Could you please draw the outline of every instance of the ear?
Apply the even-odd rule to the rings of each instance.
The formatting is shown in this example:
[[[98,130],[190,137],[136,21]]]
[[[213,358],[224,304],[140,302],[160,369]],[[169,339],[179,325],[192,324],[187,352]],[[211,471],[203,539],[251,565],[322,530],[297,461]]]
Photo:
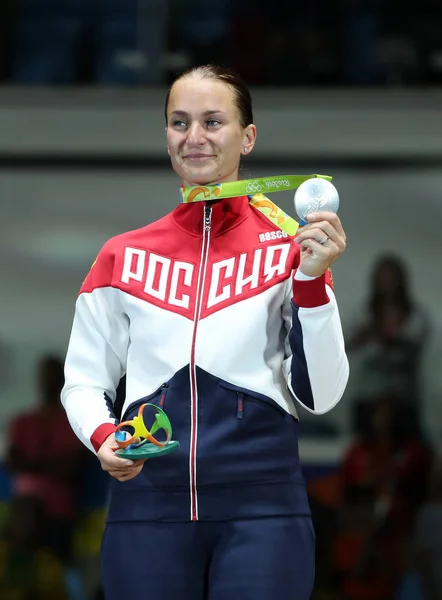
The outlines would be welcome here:
[[[257,136],[256,125],[252,124],[246,127],[244,131],[243,144],[242,155],[249,155],[252,151],[256,141],[256,134]]]
[[[168,154],[170,157],[170,149],[168,144],[167,143],[167,148]],[[168,129],[166,125],[165,129],[166,137],[167,135],[167,131]]]

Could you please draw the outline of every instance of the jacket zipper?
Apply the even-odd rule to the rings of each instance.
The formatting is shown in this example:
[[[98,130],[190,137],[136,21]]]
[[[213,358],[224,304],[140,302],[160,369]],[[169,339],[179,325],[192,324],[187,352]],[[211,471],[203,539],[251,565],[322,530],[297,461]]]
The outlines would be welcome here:
[[[237,416],[238,420],[243,418],[244,403],[244,397],[243,393],[239,392],[237,394]]]
[[[159,405],[159,407],[164,410],[165,399],[166,399],[168,389],[168,385],[169,384],[165,383],[161,386],[161,391],[162,389]]]
[[[196,480],[196,454],[198,430],[198,394],[196,378],[196,361],[195,357],[196,349],[196,339],[199,320],[200,320],[208,260],[210,241],[212,210],[211,206],[206,205],[204,209],[203,232],[203,238],[197,288],[194,318],[194,325],[192,339],[190,364],[191,412],[191,425],[190,446],[189,465],[190,487],[190,505],[191,521],[198,521],[198,498]]]

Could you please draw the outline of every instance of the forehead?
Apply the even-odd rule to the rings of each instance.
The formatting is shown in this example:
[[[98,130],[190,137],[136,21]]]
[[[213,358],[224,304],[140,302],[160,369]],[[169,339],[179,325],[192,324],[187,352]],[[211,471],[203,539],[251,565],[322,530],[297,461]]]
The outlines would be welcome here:
[[[169,114],[175,111],[183,111],[191,113],[213,110],[219,110],[230,113],[237,113],[238,111],[235,102],[234,94],[228,85],[216,80],[206,79],[202,79],[194,77],[187,77],[176,82],[173,86],[170,95],[168,109]]]

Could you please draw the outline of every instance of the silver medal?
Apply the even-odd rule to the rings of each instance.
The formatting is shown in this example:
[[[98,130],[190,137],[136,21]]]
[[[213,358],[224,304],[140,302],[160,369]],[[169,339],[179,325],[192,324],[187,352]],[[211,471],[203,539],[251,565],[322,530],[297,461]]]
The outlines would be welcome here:
[[[294,200],[295,209],[298,216],[304,223],[308,214],[321,211],[328,211],[337,213],[339,206],[339,195],[337,190],[334,185],[327,180],[320,178],[311,178],[301,184],[297,189],[295,193]]]

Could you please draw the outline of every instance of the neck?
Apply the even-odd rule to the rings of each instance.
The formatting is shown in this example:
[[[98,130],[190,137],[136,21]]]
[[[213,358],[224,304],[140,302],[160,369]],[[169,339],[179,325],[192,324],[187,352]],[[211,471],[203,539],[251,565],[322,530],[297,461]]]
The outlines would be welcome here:
[[[224,183],[237,181],[240,179],[238,171],[231,174],[224,177],[220,177],[219,179],[213,180],[194,181],[182,180],[182,187],[188,188],[190,187],[205,186],[218,185]]]

